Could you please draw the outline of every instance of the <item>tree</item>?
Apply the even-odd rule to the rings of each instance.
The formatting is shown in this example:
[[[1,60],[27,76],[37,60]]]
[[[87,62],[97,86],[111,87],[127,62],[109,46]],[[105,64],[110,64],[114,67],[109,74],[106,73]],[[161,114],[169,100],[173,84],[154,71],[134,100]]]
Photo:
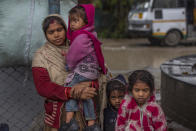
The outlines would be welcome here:
[[[101,9],[103,14],[107,14],[106,16],[108,17],[102,19],[113,19],[111,20],[106,20],[112,22],[107,25],[108,28],[104,28],[103,32],[105,32],[105,34],[103,36],[105,35],[107,37],[125,37],[126,33],[127,23],[127,19],[128,13],[131,7],[131,5],[133,2],[133,0],[96,0],[95,3],[96,7],[100,9]]]

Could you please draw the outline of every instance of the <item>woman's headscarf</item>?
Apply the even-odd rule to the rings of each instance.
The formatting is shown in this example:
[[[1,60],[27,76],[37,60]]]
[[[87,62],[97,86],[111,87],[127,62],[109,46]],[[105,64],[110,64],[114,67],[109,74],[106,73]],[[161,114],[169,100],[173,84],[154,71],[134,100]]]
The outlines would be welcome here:
[[[68,48],[65,44],[60,46],[57,46],[53,44],[48,41],[41,47],[41,48],[37,50],[34,56],[33,62],[32,63],[32,67],[41,67],[47,69],[48,72],[51,80],[56,83],[60,85],[64,85],[64,82],[67,75],[67,73],[65,70],[65,64],[66,64],[64,56],[63,57],[62,52],[66,52]],[[61,16],[57,14],[53,14],[48,16],[44,19],[46,19],[53,16],[57,17],[61,19],[62,19],[64,26],[66,27],[64,20],[60,17]]]

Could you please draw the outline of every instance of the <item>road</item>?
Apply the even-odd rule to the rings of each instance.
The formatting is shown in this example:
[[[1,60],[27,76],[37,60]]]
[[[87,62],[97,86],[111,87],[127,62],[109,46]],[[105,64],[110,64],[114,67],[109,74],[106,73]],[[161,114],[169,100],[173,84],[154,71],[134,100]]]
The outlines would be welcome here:
[[[159,68],[161,64],[167,60],[177,57],[185,55],[194,54],[196,53],[196,45],[188,44],[188,46],[184,44],[182,44],[176,47],[151,46],[148,41],[149,40],[143,39],[122,39],[118,40],[104,39],[106,40],[101,40],[103,43],[103,52],[107,63],[111,69],[112,70],[130,70],[147,67],[158,68]]]

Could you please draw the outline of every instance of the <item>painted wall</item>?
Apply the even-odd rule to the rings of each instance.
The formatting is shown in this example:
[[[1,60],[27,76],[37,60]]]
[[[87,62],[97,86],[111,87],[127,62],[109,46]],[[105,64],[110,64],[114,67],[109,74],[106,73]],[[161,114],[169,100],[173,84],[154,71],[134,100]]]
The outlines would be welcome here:
[[[41,24],[44,18],[49,14],[48,5],[48,1],[46,0],[0,0],[0,67],[5,66],[22,65],[26,65],[27,63],[31,63],[31,61],[33,54],[37,48],[44,44],[45,40],[44,35],[41,28]],[[75,5],[75,3],[71,0],[61,0],[60,3],[60,11],[62,16],[66,22],[67,24],[67,16],[69,9]]]

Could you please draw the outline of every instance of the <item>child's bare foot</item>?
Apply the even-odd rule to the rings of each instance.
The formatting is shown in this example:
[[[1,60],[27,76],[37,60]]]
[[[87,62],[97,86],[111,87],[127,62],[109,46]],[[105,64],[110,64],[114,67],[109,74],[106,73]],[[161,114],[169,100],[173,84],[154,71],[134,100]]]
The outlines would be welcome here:
[[[74,116],[74,112],[66,112],[66,123],[69,123],[73,117]]]
[[[95,124],[95,120],[89,120],[88,122],[88,126],[91,126]]]

